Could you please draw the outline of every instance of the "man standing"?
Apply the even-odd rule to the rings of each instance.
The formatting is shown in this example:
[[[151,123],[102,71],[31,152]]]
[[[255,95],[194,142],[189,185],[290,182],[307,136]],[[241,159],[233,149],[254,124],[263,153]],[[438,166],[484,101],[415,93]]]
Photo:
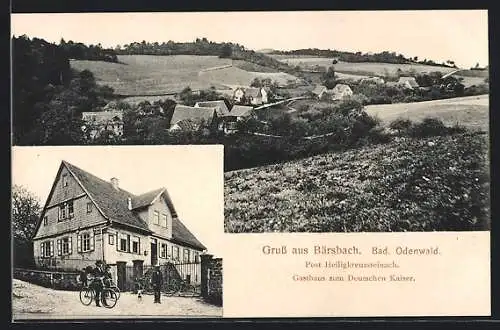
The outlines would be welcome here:
[[[154,291],[154,303],[161,303],[160,299],[161,295],[161,289],[163,282],[163,277],[161,273],[160,268],[159,266],[155,266],[155,267],[152,274],[151,281]]]
[[[97,260],[96,263],[96,267],[94,268],[92,273],[93,277],[93,283],[92,281],[93,288],[95,292],[95,300],[96,306],[100,307],[100,303],[99,302],[101,298],[101,294],[103,289],[103,280],[105,276],[105,272],[103,267],[103,263],[101,260]]]

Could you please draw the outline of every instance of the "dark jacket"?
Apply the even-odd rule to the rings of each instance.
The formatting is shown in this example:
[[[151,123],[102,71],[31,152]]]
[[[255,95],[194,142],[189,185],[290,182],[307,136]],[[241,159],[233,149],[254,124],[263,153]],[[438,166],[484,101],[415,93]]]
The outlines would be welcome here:
[[[161,286],[163,283],[163,277],[160,271],[155,271],[157,270],[153,271],[151,279],[151,282],[153,286]]]

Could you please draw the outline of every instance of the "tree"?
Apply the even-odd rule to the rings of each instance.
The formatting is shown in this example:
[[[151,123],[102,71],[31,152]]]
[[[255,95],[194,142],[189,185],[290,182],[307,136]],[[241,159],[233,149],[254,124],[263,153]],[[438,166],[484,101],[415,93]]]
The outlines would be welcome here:
[[[232,54],[232,48],[230,44],[225,43],[222,47],[221,50],[221,52],[219,56],[221,58],[231,58]]]
[[[35,232],[37,223],[40,215],[41,209],[40,203],[36,197],[24,187],[16,185],[14,185],[12,191],[12,231],[14,247],[14,264],[17,266],[31,266],[33,262],[33,253],[32,238]]]
[[[256,77],[257,78],[254,78],[250,85],[250,87],[258,87],[256,88],[262,87],[262,83],[260,79]]]

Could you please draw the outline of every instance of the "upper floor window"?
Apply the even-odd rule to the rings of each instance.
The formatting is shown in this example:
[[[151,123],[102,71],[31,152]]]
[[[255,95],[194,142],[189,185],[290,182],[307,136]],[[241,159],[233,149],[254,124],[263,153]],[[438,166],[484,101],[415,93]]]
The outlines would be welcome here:
[[[87,205],[87,213],[91,213],[92,211],[92,202],[88,202]]]
[[[175,260],[179,260],[180,258],[180,252],[179,247],[175,246],[172,246],[172,258]]]
[[[45,227],[48,223],[48,216],[44,216],[43,219],[43,224]]]
[[[200,263],[200,256],[199,252],[195,252],[194,255],[194,262],[198,263],[199,261]]]
[[[64,187],[68,186],[68,183],[67,174],[63,174],[62,177],[62,183],[63,187]]]
[[[166,228],[167,228],[167,215],[163,214],[162,215],[162,220],[161,225]]]
[[[153,223],[159,225],[159,213],[158,211],[154,211],[153,219]]]
[[[108,235],[109,245],[114,245],[115,234],[114,236],[114,234],[110,234]]]
[[[140,238],[136,236],[132,236],[132,252],[135,253],[139,254],[140,252]]]
[[[59,206],[59,221],[64,220],[68,218],[70,218],[74,216],[74,212],[73,201],[69,201],[64,203]]]
[[[184,254],[183,256],[184,262],[189,262],[190,260],[190,250],[186,248],[184,250]]]
[[[127,235],[123,234],[121,234],[119,235],[118,250],[121,251],[127,252],[128,250],[128,242]]]

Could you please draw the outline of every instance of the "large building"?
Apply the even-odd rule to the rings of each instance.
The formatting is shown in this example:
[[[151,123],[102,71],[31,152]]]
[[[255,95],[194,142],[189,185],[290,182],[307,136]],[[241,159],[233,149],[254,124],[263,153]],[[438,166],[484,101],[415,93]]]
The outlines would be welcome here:
[[[143,194],[136,195],[121,188],[117,178],[105,181],[65,161],[62,161],[42,213],[34,235],[34,258],[37,266],[42,267],[73,270],[82,268],[94,264],[96,260],[103,260],[111,266],[119,284],[131,275],[132,269],[134,273],[142,273],[143,266],[164,264],[168,261],[180,264],[199,263],[200,255],[206,248],[180,220],[166,188],[159,188]],[[194,274],[183,274],[193,281],[200,281],[198,268],[192,267]]]

